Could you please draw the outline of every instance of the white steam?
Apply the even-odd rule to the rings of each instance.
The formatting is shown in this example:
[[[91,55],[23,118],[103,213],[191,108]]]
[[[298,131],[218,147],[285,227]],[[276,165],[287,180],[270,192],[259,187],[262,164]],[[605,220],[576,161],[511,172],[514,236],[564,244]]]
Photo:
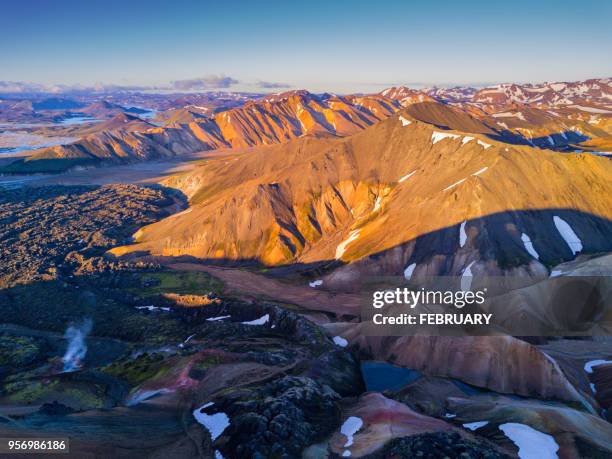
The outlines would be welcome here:
[[[85,340],[92,328],[92,323],[91,319],[84,319],[81,323],[72,325],[68,327],[63,337],[68,341],[68,347],[62,359],[64,366],[64,372],[72,372],[77,370],[82,367],[83,360],[87,352],[87,346]]]

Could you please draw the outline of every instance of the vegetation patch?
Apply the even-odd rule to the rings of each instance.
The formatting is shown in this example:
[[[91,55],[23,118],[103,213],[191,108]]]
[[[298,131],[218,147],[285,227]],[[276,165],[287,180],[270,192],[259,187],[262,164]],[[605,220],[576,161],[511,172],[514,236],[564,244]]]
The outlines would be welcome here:
[[[219,294],[223,293],[223,283],[219,280],[206,273],[200,272],[176,271],[168,270],[168,271],[136,273],[135,276],[136,285],[131,286],[126,290],[144,297],[156,296],[164,294],[195,295]]]

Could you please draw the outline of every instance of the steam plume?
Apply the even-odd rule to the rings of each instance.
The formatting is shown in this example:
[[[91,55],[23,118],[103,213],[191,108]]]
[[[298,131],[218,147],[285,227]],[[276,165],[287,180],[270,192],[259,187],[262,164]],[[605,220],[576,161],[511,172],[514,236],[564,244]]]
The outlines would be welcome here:
[[[92,323],[91,319],[84,319],[81,323],[72,325],[68,327],[64,335],[65,338],[68,342],[68,347],[63,357],[64,368],[64,372],[72,372],[82,367],[83,360],[87,352],[87,346],[85,340],[92,327]]]

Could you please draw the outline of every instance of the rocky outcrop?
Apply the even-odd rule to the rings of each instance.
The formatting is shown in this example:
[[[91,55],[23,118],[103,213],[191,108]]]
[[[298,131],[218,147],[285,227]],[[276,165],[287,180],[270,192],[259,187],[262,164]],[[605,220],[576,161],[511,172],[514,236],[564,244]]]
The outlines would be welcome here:
[[[175,194],[159,188],[143,187],[132,185],[118,185],[99,187],[46,187],[16,190],[3,193],[0,197],[0,240],[2,247],[0,254],[0,287],[40,280],[56,279],[64,264],[87,264],[82,255],[100,255],[111,246],[129,240],[131,234],[139,225],[156,220],[167,214],[167,208],[173,204]]]
[[[463,459],[469,457],[476,457],[484,459],[502,459],[511,458],[509,454],[491,447],[491,445],[481,440],[464,438],[456,432],[437,432],[435,433],[428,433],[395,439],[390,442],[379,452],[373,453],[367,459],[407,459],[417,457],[424,459],[437,459],[441,457],[452,459]]]
[[[309,378],[299,377],[286,377],[255,390],[229,391],[222,401],[215,403],[216,410],[225,411],[232,422],[224,433],[228,440],[219,439],[219,449],[229,457],[298,457],[303,449],[332,430],[339,422],[339,412],[337,406],[340,396],[328,387],[324,386]]]

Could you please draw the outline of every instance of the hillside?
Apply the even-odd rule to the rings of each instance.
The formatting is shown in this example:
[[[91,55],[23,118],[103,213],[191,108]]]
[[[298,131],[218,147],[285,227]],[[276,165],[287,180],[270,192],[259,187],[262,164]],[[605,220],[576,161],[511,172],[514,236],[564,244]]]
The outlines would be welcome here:
[[[308,135],[315,136],[344,136],[353,134],[391,115],[398,107],[397,103],[378,96],[321,98],[306,91],[292,91],[257,101],[249,101],[243,106],[205,117],[202,110],[179,110],[172,113],[163,127],[156,127],[132,115],[123,113],[95,128],[95,132],[74,143],[40,150],[26,159],[21,159],[3,169],[4,172],[32,172],[57,171],[80,165],[93,165],[103,162],[121,162],[174,156],[227,147],[244,147],[277,143]]]
[[[504,142],[560,151],[609,151],[612,147],[612,115],[610,78],[570,83],[549,83],[537,85],[500,85],[480,90],[463,88],[416,90],[404,87],[393,87],[373,95],[317,95],[301,90],[270,95],[257,99],[244,99],[242,105],[225,110],[221,107],[191,104],[157,113],[157,126],[121,112],[109,121],[92,126],[81,132],[86,135],[73,144],[58,146],[38,151],[26,159],[21,159],[1,170],[8,173],[57,172],[79,165],[95,165],[106,162],[121,162],[162,158],[221,148],[243,148],[287,142],[305,136],[324,137],[343,137],[352,135],[388,117],[403,106],[414,119],[442,128],[481,134]],[[82,111],[108,118],[122,108],[118,105],[103,100],[88,106]]]
[[[549,276],[549,267],[580,254],[611,250],[612,184],[602,178],[612,175],[612,163],[607,158],[586,154],[566,154],[497,142],[479,134],[443,130],[416,120],[407,110],[346,139],[306,138],[280,145],[256,148],[237,158],[212,161],[190,173],[167,181],[190,196],[190,209],[138,231],[134,245],[114,250],[115,254],[147,251],[154,255],[175,256],[190,255],[198,258],[275,265],[299,263],[357,262],[340,269],[328,280],[345,284],[365,272],[400,275],[409,267],[411,275],[461,274],[465,269],[499,274],[508,271],[534,276]],[[567,226],[581,242],[571,246],[560,228]]]

